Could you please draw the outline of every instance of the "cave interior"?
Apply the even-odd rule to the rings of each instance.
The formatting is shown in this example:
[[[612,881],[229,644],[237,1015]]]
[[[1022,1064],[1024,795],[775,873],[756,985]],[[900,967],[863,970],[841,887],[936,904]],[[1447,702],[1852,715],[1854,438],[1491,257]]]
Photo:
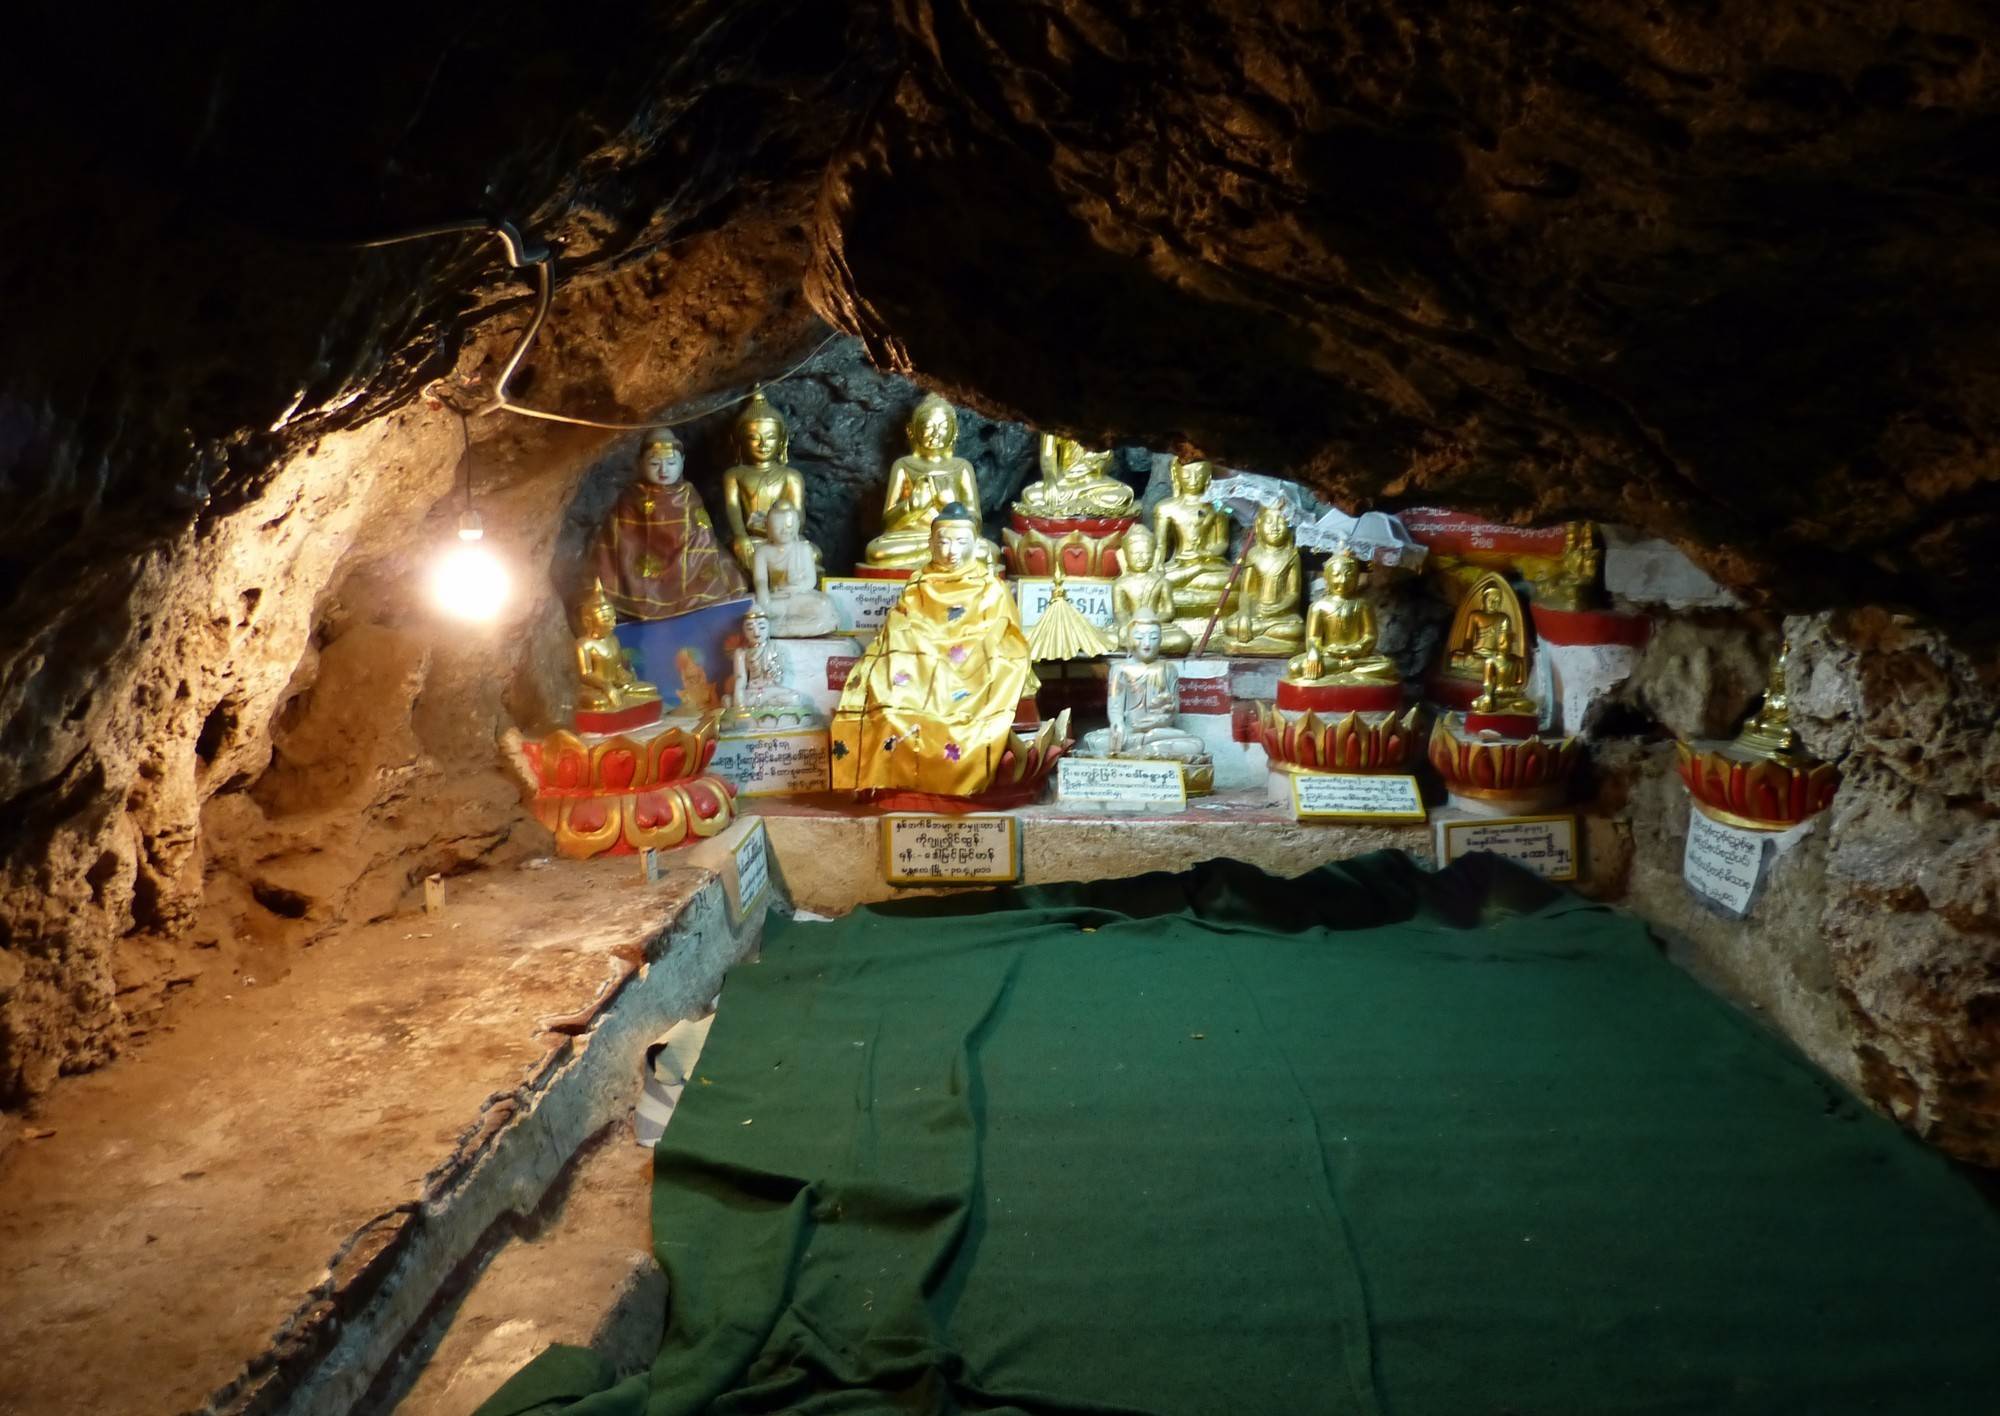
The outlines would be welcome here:
[[[672,428],[710,552],[727,579],[749,400],[776,410],[828,591],[863,597],[920,400],[948,402],[985,538],[1068,534],[1074,507],[1029,520],[1057,438],[1100,452],[1097,488],[1152,526],[1186,464],[1404,532],[1416,559],[1366,571],[1370,633],[1415,706],[1461,644],[1467,590],[1490,572],[1525,602],[1521,684],[1562,781],[1500,816],[1567,821],[1562,890],[1644,922],[1651,947],[1814,1081],[1828,1117],[1873,1126],[1957,1195],[1967,1254],[2000,1248],[2000,600],[2000,18],[1974,0],[1713,7],[1093,0],[716,0],[638,8],[494,4],[325,18],[276,4],[76,12],[37,3],[9,25],[44,56],[11,80],[0,390],[0,1263],[19,1287],[0,1313],[0,1384],[33,1411],[470,1412],[551,1345],[583,1346],[623,1374],[652,1362],[673,1297],[651,1251],[646,1110],[675,1105],[719,989],[783,920],[967,909],[968,892],[892,883],[880,803],[823,791],[675,795],[680,816],[608,845],[535,793],[581,710],[576,609],[608,572],[602,545],[660,428]],[[1462,807],[1432,724],[1503,702],[1507,656],[1394,749],[1423,799],[1416,822],[1307,817],[1261,721],[1288,655],[1176,653],[1181,712],[1213,715],[1216,791],[1163,814],[1066,810],[1051,777],[1005,808],[1013,880],[1030,887],[1236,867],[1288,878],[1385,849],[1435,867]],[[1871,1410],[1981,1409],[2000,1371],[1928,1327],[1943,1278],[1903,1304]],[[1775,759],[1800,801],[1745,822],[1692,782],[1779,701],[1791,738]],[[1040,716],[1078,741],[1107,722],[1107,651],[1041,667]],[[870,635],[839,629],[778,639],[824,716]],[[447,615],[433,589],[471,514],[502,577]],[[1700,831],[1752,853],[1733,902],[1691,882]],[[1700,1410],[1844,1410],[1845,1395],[1738,1387]],[[1317,600],[1333,542],[1302,537],[1297,610]],[[1087,545],[1069,565],[1081,604],[1120,572]],[[1243,502],[1221,564],[1256,565]],[[1023,597],[1045,565],[1008,561]]]

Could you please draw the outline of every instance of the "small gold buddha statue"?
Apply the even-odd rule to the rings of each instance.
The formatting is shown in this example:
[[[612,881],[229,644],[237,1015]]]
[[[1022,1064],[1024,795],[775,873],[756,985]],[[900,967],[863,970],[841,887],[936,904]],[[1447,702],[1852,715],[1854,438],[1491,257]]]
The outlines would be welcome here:
[[[1153,514],[1153,528],[1162,573],[1171,588],[1174,614],[1183,620],[1198,620],[1202,627],[1220,604],[1226,613],[1236,604],[1233,590],[1226,605],[1224,597],[1231,575],[1230,551],[1231,521],[1227,512],[1208,501],[1207,492],[1212,478],[1209,462],[1174,458],[1170,473],[1173,493],[1158,503]]]
[[[614,633],[616,613],[601,581],[597,581],[578,609],[579,632],[576,642],[576,659],[579,677],[577,708],[586,712],[612,713],[661,698],[657,687],[637,677]]]
[[[1601,554],[1595,524],[1585,521],[1566,523],[1564,549],[1547,578],[1534,585],[1534,598],[1537,605],[1565,611],[1579,611],[1599,608],[1603,602],[1601,579]]]
[[[1305,635],[1307,648],[1288,662],[1285,678],[1295,683],[1341,685],[1400,683],[1400,673],[1393,661],[1375,652],[1379,632],[1373,608],[1360,594],[1361,562],[1346,547],[1328,559],[1322,569],[1323,595],[1314,600],[1307,613]]]
[[[1281,507],[1267,506],[1260,509],[1253,525],[1253,543],[1245,554],[1236,607],[1223,627],[1224,643],[1229,652],[1254,655],[1288,654],[1299,648],[1304,636],[1304,619],[1300,611],[1303,572],[1288,517]]]
[[[1455,615],[1447,642],[1446,672],[1450,677],[1478,681],[1482,687],[1471,707],[1481,713],[1517,714],[1538,712],[1536,704],[1524,692],[1528,669],[1528,639],[1520,602],[1502,576],[1489,571],[1476,580]]]
[[[973,513],[976,523],[980,501],[975,469],[968,460],[953,454],[958,430],[955,411],[947,401],[932,393],[920,401],[908,420],[907,431],[911,452],[893,462],[885,494],[882,533],[866,544],[864,562],[871,567],[908,570],[920,569],[929,559],[929,528],[941,507],[956,501]],[[997,564],[998,547],[982,539],[981,554]]]
[[[1208,749],[1202,739],[1178,726],[1178,667],[1160,659],[1165,625],[1149,607],[1142,608],[1130,624],[1131,656],[1112,665],[1107,681],[1107,726],[1085,734],[1078,753],[1082,756],[1178,760],[1189,764],[1208,758]]]
[[[1120,551],[1121,572],[1111,590],[1118,646],[1132,650],[1131,627],[1141,610],[1151,612],[1160,630],[1160,651],[1174,655],[1185,655],[1193,648],[1193,637],[1172,619],[1175,612],[1173,591],[1164,574],[1155,565],[1156,541],[1152,532],[1142,523],[1125,532]]]
[[[931,524],[929,563],[912,577],[848,677],[832,726],[833,786],[846,790],[906,789],[956,796],[973,796],[991,787],[1004,762],[1019,704],[1039,688],[1013,592],[977,551],[977,520],[970,508],[954,502],[941,509]]]
[[[1734,740],[1735,746],[1751,754],[1772,759],[1788,759],[1800,755],[1801,747],[1797,732],[1790,726],[1787,677],[1789,642],[1784,641],[1770,667],[1766,692],[1760,704]]]
[[[803,474],[788,464],[788,433],[783,418],[758,389],[746,404],[734,427],[741,463],[726,470],[722,482],[724,507],[732,538],[731,549],[745,571],[753,569],[755,545],[768,539],[767,521],[771,509],[785,499],[802,509],[806,501]]]
[[[1040,445],[1041,480],[1024,488],[1016,505],[1019,510],[1043,518],[1091,517],[1096,518],[1133,515],[1137,501],[1133,490],[1107,473],[1113,454],[1088,450],[1073,439],[1044,433]]]

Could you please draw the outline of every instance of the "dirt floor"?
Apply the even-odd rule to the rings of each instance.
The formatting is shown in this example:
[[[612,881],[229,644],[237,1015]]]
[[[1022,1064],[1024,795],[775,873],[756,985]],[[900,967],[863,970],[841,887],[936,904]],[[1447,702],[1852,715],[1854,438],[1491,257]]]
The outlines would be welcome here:
[[[438,1223],[490,1135],[534,1102],[535,1088],[564,1058],[710,877],[682,870],[649,887],[632,860],[557,863],[451,879],[441,915],[411,914],[330,938],[306,952],[284,979],[195,1000],[138,1055],[58,1088],[25,1138],[0,1159],[0,1269],[7,1277],[0,1313],[0,1406],[37,1414],[186,1412],[235,1384],[224,1405],[312,1342],[312,1331],[339,1332],[346,1301],[367,1302],[405,1229]]]

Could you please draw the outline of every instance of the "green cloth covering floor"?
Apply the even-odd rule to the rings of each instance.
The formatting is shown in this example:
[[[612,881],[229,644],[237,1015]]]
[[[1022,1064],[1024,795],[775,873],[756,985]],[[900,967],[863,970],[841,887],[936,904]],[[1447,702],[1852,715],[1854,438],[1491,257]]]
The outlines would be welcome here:
[[[653,1229],[671,1287],[669,1323],[653,1370],[617,1385],[592,1353],[557,1348],[522,1370],[483,1410],[501,1413],[1256,1413],[1969,1413],[2000,1409],[2000,1219],[1964,1174],[1869,1112],[1662,957],[1641,923],[1482,856],[1435,875],[1383,853],[1284,882],[1224,861],[1173,876],[901,902],[819,925],[774,921],[761,962],[735,971],[695,1078],[657,1153]]]

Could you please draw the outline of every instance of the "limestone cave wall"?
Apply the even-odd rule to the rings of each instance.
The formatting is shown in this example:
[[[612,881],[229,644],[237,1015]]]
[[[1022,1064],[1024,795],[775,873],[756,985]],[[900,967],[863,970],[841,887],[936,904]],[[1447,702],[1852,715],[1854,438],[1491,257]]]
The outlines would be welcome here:
[[[361,251],[354,239],[494,211],[558,250],[557,306],[514,391],[535,404],[613,421],[686,416],[697,484],[713,483],[730,414],[702,409],[806,362],[776,394],[815,479],[808,521],[833,566],[853,559],[916,379],[957,399],[992,514],[1027,475],[1029,425],[1298,476],[1350,507],[1443,503],[1523,521],[1583,515],[1673,540],[1751,608],[1672,616],[1599,743],[1593,845],[1623,860],[1626,897],[1677,929],[1694,962],[1767,1010],[1821,1062],[1957,1154],[2000,1161],[2000,668],[1989,569],[2000,549],[1994,55],[2000,24],[1974,2],[1681,10],[1348,0],[1317,6],[936,0],[545,9],[508,0],[476,10],[324,17],[279,4],[32,12],[18,23],[33,64],[9,88],[0,440],[0,1102],[13,1109],[155,1027],[180,989],[252,987],[344,922],[389,912],[419,878],[539,848],[490,762],[495,729],[561,715],[561,574],[629,461],[632,435],[480,415],[469,423],[480,507],[524,590],[490,633],[443,628],[423,609],[415,580],[455,513],[461,423],[426,387],[476,406],[526,315],[525,286],[473,237]],[[1798,645],[1808,741],[1841,763],[1847,785],[1744,926],[1691,915],[1676,881],[1683,806],[1662,764],[1669,732],[1727,730],[1747,705],[1780,613]]]

